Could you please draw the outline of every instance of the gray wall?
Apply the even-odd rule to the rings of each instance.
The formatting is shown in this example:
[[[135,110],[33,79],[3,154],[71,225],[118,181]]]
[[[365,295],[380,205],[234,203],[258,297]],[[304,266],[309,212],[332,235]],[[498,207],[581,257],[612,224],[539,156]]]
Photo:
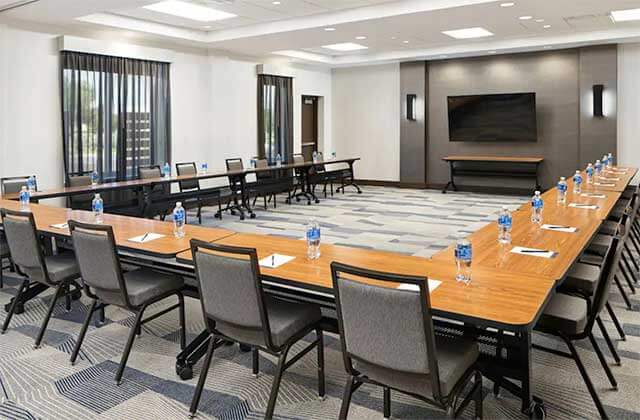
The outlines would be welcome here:
[[[588,160],[593,160],[608,151],[616,151],[616,127],[615,112],[602,119],[593,120],[592,111],[591,85],[598,83],[604,84],[615,99],[616,63],[616,46],[589,48],[428,62],[428,136],[427,183],[434,185],[447,183],[450,171],[441,157],[452,154],[519,156],[542,156],[545,160],[541,168],[541,182],[545,188],[554,185],[559,176],[571,174]],[[447,95],[503,93],[510,92],[537,92],[538,143],[471,143],[449,142],[448,132]],[[459,185],[471,185],[531,188],[531,181],[520,179],[490,179],[474,178],[460,180]]]
[[[400,91],[401,95],[400,136],[400,182],[425,185],[426,181],[426,170],[427,124],[425,112],[425,96],[427,92],[427,79],[426,62],[421,61],[417,62],[400,63]],[[411,121],[406,118],[406,98],[408,94],[416,94],[416,121]]]

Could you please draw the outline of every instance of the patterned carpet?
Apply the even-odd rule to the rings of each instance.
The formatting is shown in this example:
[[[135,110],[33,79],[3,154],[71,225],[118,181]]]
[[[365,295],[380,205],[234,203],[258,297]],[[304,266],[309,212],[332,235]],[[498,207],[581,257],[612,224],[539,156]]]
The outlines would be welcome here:
[[[25,313],[14,317],[9,332],[0,338],[0,419],[185,419],[200,369],[197,364],[194,379],[182,382],[174,372],[175,356],[179,350],[177,313],[166,315],[144,325],[142,337],[137,338],[121,387],[116,387],[113,377],[134,316],[115,308],[107,308],[107,323],[99,328],[91,327],[84,344],[79,363],[71,367],[69,356],[88,305],[85,299],[74,302],[71,312],[66,312],[62,303],[57,306],[41,349],[33,350],[33,341],[50,298],[47,294],[27,304]],[[503,204],[516,207],[524,198],[460,193],[443,195],[435,191],[406,190],[366,187],[362,196],[350,193],[325,200],[319,205],[298,204],[289,206],[279,201],[277,210],[259,211],[257,219],[241,221],[227,213],[221,222],[213,219],[213,212],[205,212],[205,225],[220,225],[239,231],[302,237],[305,222],[313,214],[323,225],[323,241],[428,256],[448,245],[458,231],[472,232],[493,218]],[[244,419],[263,418],[275,365],[272,356],[261,355],[261,374],[255,379],[251,374],[251,356],[233,346],[220,348],[216,353],[200,406],[199,418]],[[327,400],[319,401],[316,394],[316,357],[313,351],[284,374],[275,416],[287,419],[337,419],[345,377],[338,339],[330,334],[325,341]],[[626,310],[619,295],[614,294],[611,300],[625,328],[628,341],[615,343],[623,360],[621,367],[612,366],[621,390],[610,391],[605,375],[588,343],[582,343],[579,350],[611,418],[640,420],[640,298],[632,296],[634,311]],[[545,400],[550,419],[597,418],[597,413],[573,361],[534,351],[534,392]],[[485,379],[485,418],[506,419],[523,418],[518,401],[505,391],[498,399],[491,392],[491,383]],[[382,418],[382,391],[376,388],[364,386],[354,394],[350,419]],[[442,418],[444,414],[409,397],[392,393],[392,416],[396,418]],[[198,301],[187,299],[187,326],[190,339],[202,330],[203,324]],[[16,292],[19,280],[7,273],[5,288],[0,290],[0,304],[4,305]],[[605,320],[612,335],[616,338],[612,324]],[[558,344],[536,336],[536,341]],[[464,417],[470,418],[473,411],[467,410]],[[0,322],[6,314],[0,309]]]

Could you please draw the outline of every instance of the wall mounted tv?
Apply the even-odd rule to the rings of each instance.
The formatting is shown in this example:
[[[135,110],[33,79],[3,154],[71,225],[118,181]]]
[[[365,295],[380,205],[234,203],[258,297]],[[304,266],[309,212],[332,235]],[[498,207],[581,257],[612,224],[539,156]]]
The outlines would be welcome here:
[[[536,93],[510,93],[506,94],[472,95],[462,96],[448,96],[449,137],[451,142],[537,142]]]

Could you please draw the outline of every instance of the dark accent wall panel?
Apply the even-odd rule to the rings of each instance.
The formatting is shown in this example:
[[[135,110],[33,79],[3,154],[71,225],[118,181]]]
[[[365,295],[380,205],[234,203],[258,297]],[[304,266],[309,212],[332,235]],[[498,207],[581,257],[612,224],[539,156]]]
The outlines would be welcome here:
[[[426,137],[427,127],[425,109],[427,85],[427,79],[426,62],[421,61],[417,62],[400,63],[400,90],[401,94],[400,137],[400,182],[425,185],[426,173],[427,164],[426,153],[427,141]],[[407,99],[408,94],[416,94],[416,120],[407,120]]]

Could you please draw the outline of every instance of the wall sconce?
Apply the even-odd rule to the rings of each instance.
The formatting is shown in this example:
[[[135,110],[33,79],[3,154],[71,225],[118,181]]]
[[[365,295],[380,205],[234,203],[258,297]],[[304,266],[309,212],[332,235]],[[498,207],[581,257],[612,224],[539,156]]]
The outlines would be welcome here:
[[[603,108],[603,97],[604,85],[600,84],[596,84],[598,85],[593,85],[593,113],[594,117],[604,117]]]
[[[416,109],[417,95],[415,94],[407,94],[406,97],[406,119],[410,121],[415,121],[416,119]]]

